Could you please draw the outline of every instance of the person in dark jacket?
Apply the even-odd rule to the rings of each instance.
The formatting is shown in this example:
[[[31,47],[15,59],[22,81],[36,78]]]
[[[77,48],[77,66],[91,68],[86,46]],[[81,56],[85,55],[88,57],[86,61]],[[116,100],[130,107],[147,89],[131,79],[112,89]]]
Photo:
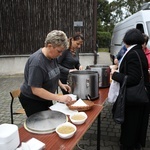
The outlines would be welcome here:
[[[114,60],[114,64],[117,65],[119,64],[119,62],[127,50],[126,46],[124,45],[120,50],[116,56],[116,58]]]
[[[142,45],[144,42],[144,38],[141,32],[137,29],[129,29],[131,30],[127,31],[123,39],[124,44],[125,43],[127,50],[123,58],[120,63],[119,70],[119,72],[112,70],[111,75],[112,73],[112,79],[120,83],[120,85],[122,84],[125,76],[126,75],[128,76],[127,80],[127,84],[126,87],[131,87],[136,85],[140,82],[141,76],[140,63],[137,54],[136,55],[135,50],[139,55],[142,62],[142,66],[144,75],[144,81],[146,85],[149,81],[148,80],[148,64],[147,59],[142,49]],[[145,146],[147,130],[149,117],[149,105],[145,104],[140,105],[136,104],[134,104],[130,105],[127,101],[125,104],[125,118],[124,122],[121,126],[121,132],[120,141],[121,147],[120,145],[120,150],[139,150],[143,147]]]
[[[77,70],[81,70],[84,68],[81,65],[79,61],[79,55],[78,57],[77,49],[79,49],[83,43],[84,37],[83,39],[83,35],[79,32],[77,32],[73,37],[69,38],[69,48],[63,52],[61,56],[58,57],[58,61],[60,69],[60,80],[63,84],[67,84],[67,81],[69,72],[75,71]],[[64,94],[68,94],[68,91],[66,91],[63,89],[61,89],[63,93]]]

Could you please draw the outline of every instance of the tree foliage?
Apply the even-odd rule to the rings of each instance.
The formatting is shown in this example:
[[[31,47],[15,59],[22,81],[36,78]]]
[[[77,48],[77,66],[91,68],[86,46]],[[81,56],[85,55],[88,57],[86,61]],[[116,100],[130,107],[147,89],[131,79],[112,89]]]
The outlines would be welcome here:
[[[149,2],[149,0],[123,0],[125,1],[119,0],[114,0],[110,3],[109,4],[108,0],[98,0],[97,11],[97,41],[100,41],[97,43],[103,44],[98,46],[101,47],[106,45],[109,45],[109,43],[104,43],[106,42],[110,42],[110,40],[108,40],[108,35],[110,35],[110,37],[109,37],[111,40],[111,35],[113,31],[115,24],[123,20],[129,16],[140,10],[142,5],[147,2]],[[103,37],[101,36],[106,36],[107,35],[107,37]],[[109,34],[106,34],[107,31]]]
[[[147,2],[150,0],[147,0],[123,0],[125,1],[119,0],[115,0],[113,1],[109,4],[111,8],[111,19],[114,24],[116,24],[116,23],[121,21],[131,15],[140,10],[142,5]]]

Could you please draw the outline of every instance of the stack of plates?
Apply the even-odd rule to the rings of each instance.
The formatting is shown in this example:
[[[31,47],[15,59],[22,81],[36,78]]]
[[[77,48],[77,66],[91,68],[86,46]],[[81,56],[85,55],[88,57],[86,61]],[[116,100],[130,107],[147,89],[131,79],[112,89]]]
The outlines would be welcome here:
[[[67,121],[67,116],[64,114],[60,112],[56,111],[46,110],[47,111],[42,111],[34,114],[27,118],[27,119],[24,124],[24,128],[28,131],[32,133],[43,134],[45,134],[54,132],[57,126]]]

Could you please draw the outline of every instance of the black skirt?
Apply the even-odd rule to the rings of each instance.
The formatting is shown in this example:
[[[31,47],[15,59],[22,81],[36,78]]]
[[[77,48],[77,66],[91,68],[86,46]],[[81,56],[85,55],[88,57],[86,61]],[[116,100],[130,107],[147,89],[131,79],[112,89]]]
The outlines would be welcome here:
[[[145,105],[138,105],[134,106],[128,105],[125,106],[125,120],[123,124],[121,126],[121,132],[120,143],[125,146],[130,147],[135,147],[135,145],[139,144],[143,147],[145,147],[146,137],[148,124],[149,118],[149,106],[144,104]]]

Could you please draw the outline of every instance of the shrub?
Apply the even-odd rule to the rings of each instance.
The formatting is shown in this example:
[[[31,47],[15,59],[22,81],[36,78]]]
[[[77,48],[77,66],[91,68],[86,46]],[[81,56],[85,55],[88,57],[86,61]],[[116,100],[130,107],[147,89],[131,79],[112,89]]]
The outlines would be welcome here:
[[[111,37],[111,33],[109,32],[103,32],[97,31],[97,41],[99,48],[109,48],[110,46]]]

